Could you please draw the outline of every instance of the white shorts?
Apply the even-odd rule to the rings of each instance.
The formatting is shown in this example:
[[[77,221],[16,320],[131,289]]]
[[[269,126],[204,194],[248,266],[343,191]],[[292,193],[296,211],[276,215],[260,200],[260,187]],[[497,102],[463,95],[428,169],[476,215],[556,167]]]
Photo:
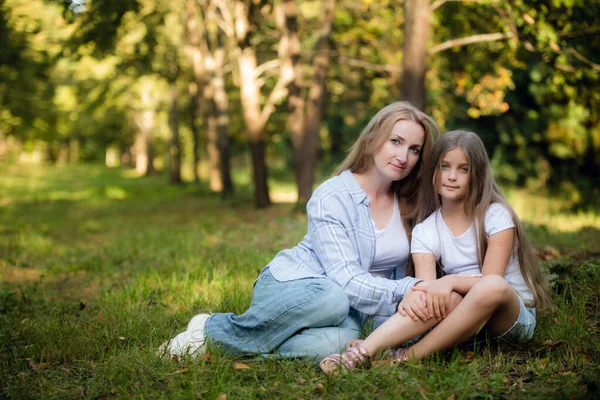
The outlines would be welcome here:
[[[518,342],[531,339],[534,333],[536,325],[536,309],[527,307],[521,297],[518,296],[520,304],[520,311],[518,317],[511,327],[506,332],[496,338],[511,342]]]

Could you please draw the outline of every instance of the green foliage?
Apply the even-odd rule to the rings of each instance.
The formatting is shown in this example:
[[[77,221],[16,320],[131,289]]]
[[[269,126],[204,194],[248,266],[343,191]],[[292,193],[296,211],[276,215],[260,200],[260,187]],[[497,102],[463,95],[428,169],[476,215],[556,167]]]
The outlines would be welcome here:
[[[209,310],[242,312],[249,306],[253,280],[278,250],[297,244],[306,232],[306,216],[292,212],[292,204],[281,204],[260,212],[249,205],[250,190],[245,201],[229,204],[198,186],[165,187],[161,177],[136,178],[126,170],[89,166],[68,167],[0,167],[0,197],[4,211],[0,215],[0,396],[10,398],[60,398],[73,397],[216,398],[223,393],[229,398],[435,398],[592,398],[598,386],[600,347],[598,340],[600,277],[599,243],[600,217],[597,210],[584,215],[567,212],[560,199],[509,191],[509,198],[528,225],[528,231],[538,249],[551,244],[559,256],[543,265],[552,277],[556,311],[540,317],[534,340],[521,346],[496,344],[489,346],[461,348],[399,367],[377,366],[337,378],[325,377],[315,365],[305,360],[276,360],[254,361],[235,359],[214,348],[207,359],[161,360],[153,353],[163,341],[182,330],[192,314]],[[234,363],[242,361],[251,368],[237,370]],[[244,188],[243,180],[239,177],[236,187]]]
[[[503,182],[537,189],[549,186],[558,191],[568,187],[579,200],[573,207],[590,207],[598,196],[600,155],[600,34],[600,3],[592,0],[515,0],[507,2],[490,1],[444,2],[431,16],[430,48],[437,44],[475,35],[511,32],[513,38],[459,46],[428,56],[427,109],[444,129],[470,128],[483,137],[498,177]],[[181,110],[190,108],[189,84],[194,80],[192,68],[184,54],[185,2],[140,0],[30,1],[5,0],[0,6],[0,34],[4,40],[0,53],[0,139],[11,135],[30,149],[42,142],[51,160],[59,158],[59,152],[71,143],[78,142],[83,160],[101,160],[108,145],[128,150],[141,130],[139,123],[141,111],[152,107],[155,113],[157,148],[167,139],[167,88],[174,83],[179,86]],[[327,74],[328,103],[322,131],[322,153],[324,162],[339,160],[370,118],[382,106],[400,97],[404,16],[397,1],[337,1],[332,38],[332,62]],[[258,23],[250,41],[260,62],[276,59],[278,36],[274,13],[276,2],[260,2],[252,15]],[[235,65],[235,52],[230,49],[230,64],[225,66],[234,152],[244,151],[245,137]],[[272,160],[291,161],[291,143],[286,127],[286,108],[280,104],[265,128]],[[317,0],[298,1],[302,59],[311,59],[317,31]],[[276,81],[277,69],[264,75],[262,93],[268,93]],[[202,123],[183,112],[180,119],[186,125]],[[151,88],[153,100],[143,102],[142,87]],[[191,142],[188,129],[182,128],[183,141]],[[211,36],[218,25],[207,22]],[[205,129],[200,130],[202,141],[206,142]]]

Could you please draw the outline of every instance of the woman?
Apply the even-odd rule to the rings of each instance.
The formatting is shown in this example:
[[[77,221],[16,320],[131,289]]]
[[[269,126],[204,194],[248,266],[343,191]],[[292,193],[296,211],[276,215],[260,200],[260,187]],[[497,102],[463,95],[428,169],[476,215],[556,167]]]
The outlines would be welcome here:
[[[200,314],[193,317],[186,330],[161,346],[161,354],[198,356],[206,350],[206,338],[229,353],[275,357],[303,357],[318,358],[340,350],[350,341],[358,338],[361,323],[370,315],[378,325],[394,313],[405,292],[420,280],[404,276],[407,261],[410,255],[409,236],[417,215],[417,193],[422,177],[422,164],[427,161],[433,138],[438,132],[438,127],[432,119],[406,102],[396,102],[380,110],[367,125],[334,176],[317,188],[307,205],[308,233],[296,247],[282,251],[263,269],[255,284],[251,307],[240,316],[230,313]]]

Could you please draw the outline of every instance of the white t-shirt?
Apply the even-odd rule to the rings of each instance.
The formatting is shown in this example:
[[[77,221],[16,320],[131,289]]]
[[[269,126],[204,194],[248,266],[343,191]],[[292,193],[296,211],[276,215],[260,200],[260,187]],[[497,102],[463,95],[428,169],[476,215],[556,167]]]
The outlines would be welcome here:
[[[456,274],[460,275],[481,273],[478,264],[475,231],[473,223],[462,235],[455,237],[445,223],[440,210],[438,210],[414,228],[412,236],[411,253],[431,253],[441,262],[445,274]],[[508,210],[500,204],[494,203],[488,209],[485,216],[485,233],[488,238],[494,234],[514,227],[514,223]],[[513,250],[504,277],[525,301],[532,301],[533,297],[526,284],[520,271],[517,259]]]
[[[389,223],[382,231],[375,228],[376,241],[375,242],[375,256],[369,271],[372,275],[390,279],[394,269],[400,266],[406,267],[409,255],[409,244],[405,230],[400,217],[397,197],[394,195],[394,204],[393,213]]]

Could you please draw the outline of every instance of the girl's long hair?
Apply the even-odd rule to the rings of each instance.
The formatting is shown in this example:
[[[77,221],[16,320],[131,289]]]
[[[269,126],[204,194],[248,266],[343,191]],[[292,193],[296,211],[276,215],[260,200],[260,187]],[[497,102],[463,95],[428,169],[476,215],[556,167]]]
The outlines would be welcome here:
[[[350,149],[347,155],[337,168],[335,174],[338,175],[345,170],[349,170],[354,173],[360,173],[366,171],[373,166],[375,153],[389,140],[394,125],[400,120],[410,120],[422,126],[425,132],[424,141],[418,162],[408,176],[403,179],[392,184],[392,188],[398,197],[398,201],[403,223],[410,243],[412,230],[417,221],[417,217],[421,213],[418,194],[422,186],[423,178],[423,166],[428,164],[433,141],[439,134],[439,127],[433,119],[407,102],[394,102],[381,109],[370,121],[361,133],[356,141]]]
[[[422,192],[423,209],[430,207],[437,209],[442,206],[439,193],[440,173],[440,166],[445,155],[453,149],[460,148],[464,153],[470,165],[469,170],[469,189],[464,204],[465,213],[475,222],[478,264],[481,270],[488,243],[485,231],[485,215],[491,204],[498,203],[505,207],[511,215],[515,228],[515,241],[513,247],[513,255],[517,257],[522,275],[534,298],[534,306],[542,310],[551,308],[551,301],[548,284],[541,272],[537,260],[527,239],[524,227],[516,214],[502,193],[493,176],[488,156],[482,141],[475,133],[462,130],[456,130],[442,134],[432,147],[431,161],[425,169],[426,176],[430,183]],[[419,219],[425,217],[421,214]]]

